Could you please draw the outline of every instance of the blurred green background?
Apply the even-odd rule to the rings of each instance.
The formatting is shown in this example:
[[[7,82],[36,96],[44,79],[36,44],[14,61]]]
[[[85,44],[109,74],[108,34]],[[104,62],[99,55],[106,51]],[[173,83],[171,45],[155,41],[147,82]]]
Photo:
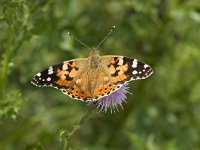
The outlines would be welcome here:
[[[30,82],[33,76],[38,72],[54,64],[70,59],[89,56],[89,50],[67,35],[68,30],[89,46],[95,47],[115,24],[116,29],[100,47],[99,50],[102,55],[123,55],[138,59],[152,66],[154,74],[146,80],[134,81],[130,83],[130,91],[133,95],[128,94],[127,103],[123,104],[124,109],[115,114],[94,112],[89,117],[82,127],[72,138],[70,147],[74,149],[95,150],[119,150],[123,149],[132,150],[199,150],[200,146],[200,0],[95,0],[23,0],[0,0],[0,149],[4,150],[41,149],[49,150],[62,149],[64,144],[61,131],[70,132],[74,123],[78,122],[88,107],[86,103],[75,101],[53,88],[40,88],[33,86]]]

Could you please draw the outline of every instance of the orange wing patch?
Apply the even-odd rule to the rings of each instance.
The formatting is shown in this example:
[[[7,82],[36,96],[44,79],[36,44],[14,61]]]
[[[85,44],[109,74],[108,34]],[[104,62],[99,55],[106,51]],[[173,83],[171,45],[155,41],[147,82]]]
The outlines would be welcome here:
[[[104,62],[105,61],[107,65],[108,71],[111,77],[111,82],[116,83],[114,84],[119,83],[126,81],[128,77],[127,77],[126,73],[128,69],[128,65],[127,61],[126,64],[123,59],[123,57],[103,57]]]
[[[81,100],[85,100],[83,101],[91,99],[89,92],[84,88],[86,87],[78,87],[78,86],[74,84],[73,87],[67,89],[64,93],[65,94],[69,95],[70,97],[76,99]]]
[[[56,72],[56,76],[59,78],[56,82],[56,84],[58,84],[60,86],[64,86],[68,87],[72,81],[73,79],[77,74],[79,70],[77,67],[76,63],[72,61],[73,62],[67,62],[63,63],[62,69],[58,69]]]
[[[107,84],[105,85],[101,85],[96,88],[94,92],[94,97],[95,95],[94,99],[99,99],[100,98],[108,95],[115,91],[121,87],[121,85],[116,86],[116,85],[111,84]]]

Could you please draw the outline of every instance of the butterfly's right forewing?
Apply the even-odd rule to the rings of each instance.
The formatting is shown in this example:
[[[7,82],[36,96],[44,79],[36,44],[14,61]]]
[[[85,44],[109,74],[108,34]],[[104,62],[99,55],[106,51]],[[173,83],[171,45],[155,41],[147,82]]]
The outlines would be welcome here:
[[[104,56],[102,57],[102,61],[107,65],[107,69],[110,74],[112,82],[115,84],[121,84],[134,80],[144,79],[150,76],[153,72],[152,68],[148,65],[142,62],[137,60],[138,59],[133,59],[128,57],[122,56],[111,56],[107,55],[109,56]]]

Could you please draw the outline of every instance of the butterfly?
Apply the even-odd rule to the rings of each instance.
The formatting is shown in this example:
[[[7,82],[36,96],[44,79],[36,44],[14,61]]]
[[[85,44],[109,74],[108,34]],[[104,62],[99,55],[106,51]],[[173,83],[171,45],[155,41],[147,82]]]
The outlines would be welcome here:
[[[90,51],[90,56],[87,58],[81,58],[69,60],[52,66],[36,74],[33,78],[31,82],[35,85],[39,87],[53,87],[60,90],[65,94],[74,99],[77,99],[83,101],[97,101],[101,98],[109,95],[114,92],[118,90],[125,84],[130,81],[134,80],[145,79],[150,76],[153,72],[152,68],[149,65],[135,59],[131,58],[125,56],[111,55],[100,56],[99,52],[96,48]]]

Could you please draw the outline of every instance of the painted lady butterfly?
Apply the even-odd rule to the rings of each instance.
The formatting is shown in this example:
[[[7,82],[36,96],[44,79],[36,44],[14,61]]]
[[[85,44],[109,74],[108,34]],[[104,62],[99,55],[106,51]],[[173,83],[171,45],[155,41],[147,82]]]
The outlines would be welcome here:
[[[114,25],[107,35],[99,44],[97,47],[90,52],[90,56],[87,58],[83,58],[73,59],[50,67],[41,72],[37,73],[34,77],[31,82],[35,85],[41,87],[43,86],[52,87],[59,89],[65,94],[72,98],[84,101],[97,101],[109,95],[112,95],[113,92],[117,91],[121,88],[124,89],[124,85],[128,82],[132,80],[144,79],[150,76],[153,72],[152,68],[148,65],[141,62],[135,59],[130,58],[122,56],[109,55],[105,56],[100,56],[97,50],[98,48],[103,42],[111,33],[115,27]],[[77,39],[69,33],[68,34],[72,37],[78,42],[86,47],[90,48],[82,42]],[[104,107],[107,108],[107,105]]]
[[[132,80],[144,79],[150,76],[153,72],[152,68],[148,65],[135,59],[130,58],[123,56],[108,55],[104,56],[100,56],[98,51],[95,49],[90,52],[90,56],[87,58],[83,58],[73,59],[50,67],[41,72],[37,73],[32,80],[32,83],[37,86],[42,87],[46,86],[49,87],[53,87],[61,90],[65,94],[72,98],[84,101],[96,101],[101,98],[107,96],[121,88],[124,84]]]

